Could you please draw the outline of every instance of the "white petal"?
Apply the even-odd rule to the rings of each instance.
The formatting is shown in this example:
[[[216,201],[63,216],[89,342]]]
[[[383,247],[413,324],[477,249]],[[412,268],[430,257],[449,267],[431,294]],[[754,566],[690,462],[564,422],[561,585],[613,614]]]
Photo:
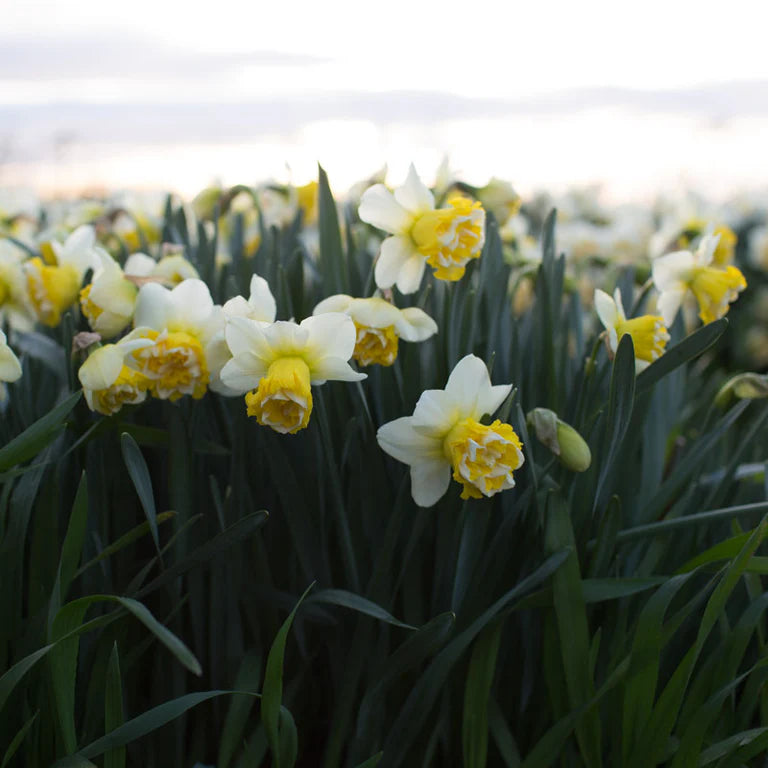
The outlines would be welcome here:
[[[677,251],[658,257],[652,261],[652,274],[654,285],[661,292],[674,287],[681,282],[686,280],[686,276],[695,265],[694,255],[689,251]]]
[[[267,322],[274,322],[276,315],[276,301],[270,290],[268,283],[264,278],[254,274],[251,279],[250,288],[250,295],[248,302],[252,309],[250,315],[251,319]]]
[[[113,384],[118,377],[124,365],[125,350],[120,348],[116,345],[108,344],[94,351],[81,366],[78,372],[78,377],[84,388],[95,390],[105,389]]]
[[[184,280],[174,287],[171,293],[172,312],[169,322],[172,330],[176,329],[181,330],[188,328],[193,329],[202,329],[212,312],[214,305],[208,286],[201,280],[192,278]]]
[[[429,210],[433,210],[435,206],[433,194],[420,179],[413,164],[411,164],[407,178],[404,185],[396,189],[394,193],[394,198],[399,204],[412,213],[420,214]]]
[[[404,233],[408,230],[412,221],[412,215],[396,201],[392,194],[383,184],[376,184],[368,189],[363,193],[358,211],[359,218],[363,221],[392,234]]]
[[[129,256],[125,263],[124,272],[127,275],[142,277],[149,276],[157,265],[156,261],[148,255],[141,253],[134,253]]]
[[[686,292],[686,287],[676,289],[668,290],[661,293],[657,301],[657,309],[661,314],[664,320],[664,324],[668,327],[672,325],[681,303]]]
[[[5,382],[13,382],[18,380],[22,374],[22,369],[19,360],[11,348],[3,343],[0,347],[0,381]]]
[[[425,436],[415,431],[412,422],[412,417],[402,417],[383,425],[378,429],[376,437],[381,449],[397,460],[407,464],[421,463],[428,460],[439,460],[442,456],[442,444],[440,440]]]
[[[453,398],[464,417],[471,418],[478,420],[485,414],[493,414],[510,392],[512,385],[492,386],[486,365],[481,359],[473,355],[466,355],[455,367],[449,377],[445,391]]]
[[[445,390],[426,390],[420,396],[415,407],[412,422],[413,428],[421,434],[432,437],[442,439],[453,426],[463,415],[459,410],[454,399]]]
[[[134,311],[134,327],[147,326],[156,330],[161,331],[167,327],[171,312],[170,291],[157,283],[150,283],[142,286],[139,290]]]
[[[329,380],[348,381],[359,381],[367,378],[367,374],[357,372],[349,365],[347,361],[340,358],[332,357],[326,357],[311,366],[311,384],[322,384]]]
[[[329,297],[319,302],[313,310],[312,314],[314,315],[332,312],[346,312],[353,300],[353,297],[343,294],[338,294]]]
[[[702,237],[695,255],[697,261],[700,266],[709,266],[712,261],[714,254],[720,239],[720,235],[713,235],[709,234]]]
[[[399,290],[404,295],[416,292],[420,286],[426,266],[426,261],[422,255],[418,254],[407,260],[400,270],[396,283]]]
[[[375,328],[385,328],[389,326],[396,326],[401,320],[401,313],[396,307],[378,296],[364,299],[355,299],[351,304],[348,312],[357,324]]]
[[[332,357],[339,358],[345,361],[350,359],[354,350],[356,338],[356,331],[353,321],[348,315],[341,313],[325,313],[306,318],[299,326],[309,332],[304,358],[310,366],[311,370],[326,357]]]
[[[402,310],[400,314],[400,320],[396,325],[396,329],[400,337],[406,341],[413,342],[418,342],[423,341],[437,333],[438,327],[435,321],[421,309],[414,307],[410,307]]]
[[[271,346],[261,326],[256,321],[240,317],[230,317],[227,322],[225,329],[225,338],[228,346],[233,356],[249,354],[265,361],[268,365],[274,357]]]
[[[375,279],[377,287],[383,289],[391,288],[398,279],[401,269],[413,256],[418,254],[410,237],[405,236],[389,237],[382,242],[379,256],[375,265]],[[419,258],[424,259],[419,254]]]
[[[617,286],[614,292],[613,298],[618,312],[620,321],[626,321],[626,315],[623,303],[621,291],[619,287]]]
[[[259,381],[266,375],[268,366],[253,356],[246,353],[242,356],[231,360],[222,368],[220,375],[221,382],[230,390],[238,394],[243,394],[258,387]],[[241,364],[241,360],[247,365],[247,369]]]
[[[416,504],[422,507],[429,507],[435,504],[446,492],[450,484],[451,474],[449,465],[444,462],[435,461],[417,463],[411,466],[411,488],[413,498]]]
[[[94,247],[96,240],[96,236],[94,227],[90,225],[82,225],[74,230],[67,238],[64,244],[62,255],[66,257],[72,254],[76,254],[83,251],[86,251]]]
[[[594,304],[599,318],[606,329],[615,328],[620,320],[618,309],[613,299],[606,293],[599,289],[595,289]]]

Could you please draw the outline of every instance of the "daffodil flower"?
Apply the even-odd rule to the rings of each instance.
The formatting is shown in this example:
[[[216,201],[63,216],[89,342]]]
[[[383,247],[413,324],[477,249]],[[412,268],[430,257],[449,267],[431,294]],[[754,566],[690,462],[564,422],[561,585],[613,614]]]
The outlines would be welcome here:
[[[663,354],[666,345],[670,338],[661,316],[645,315],[627,320],[622,301],[620,290],[616,288],[613,299],[602,290],[596,289],[594,296],[594,303],[598,316],[606,330],[605,335],[611,358],[615,355],[621,337],[628,333],[632,338],[634,348],[636,373],[640,372]]]
[[[342,313],[328,313],[307,318],[300,323],[280,321],[267,325],[246,317],[230,317],[224,333],[233,358],[221,370],[221,380],[226,387],[245,395],[248,416],[255,416],[259,423],[281,433],[293,434],[307,426],[313,406],[311,385],[319,385],[328,380],[359,381],[367,376],[353,370],[348,363],[354,349],[356,332],[353,321]]]
[[[92,330],[105,338],[115,337],[130,324],[137,299],[138,289],[136,285],[125,277],[123,270],[117,262],[104,250],[99,253],[101,265],[94,273],[92,282],[80,291],[80,309],[86,317]]]
[[[485,236],[485,214],[480,203],[459,195],[449,198],[447,208],[436,209],[432,193],[419,178],[412,164],[406,182],[392,193],[382,184],[373,185],[362,195],[359,211],[360,219],[391,234],[382,242],[374,273],[377,286],[384,290],[396,284],[401,293],[408,294],[418,291],[427,263],[433,268],[435,277],[452,282],[461,278],[469,261],[480,256]]]
[[[739,294],[746,286],[746,280],[738,268],[730,265],[723,269],[711,265],[719,240],[719,235],[704,235],[695,252],[685,250],[673,252],[656,258],[652,264],[653,281],[660,294],[657,305],[667,326],[671,325],[684,298],[691,292],[698,302],[700,319],[706,324],[724,316],[729,311],[729,304],[737,299]]]
[[[401,310],[381,297],[355,298],[341,293],[327,298],[319,303],[313,311],[313,315],[319,315],[330,312],[343,312],[352,318],[357,334],[353,357],[362,367],[375,364],[389,366],[393,364],[397,356],[399,338],[412,343],[425,340],[438,332],[437,324],[423,310],[413,307]]]
[[[498,420],[487,426],[480,421],[484,415],[494,413],[510,392],[511,385],[492,386],[488,371],[483,361],[472,354],[460,360],[450,375],[445,390],[426,390],[419,399],[412,416],[402,417],[381,426],[377,433],[377,440],[384,451],[399,461],[410,465],[412,495],[417,505],[425,507],[435,504],[447,491],[452,476],[462,486],[461,499],[488,497],[515,486],[513,474],[523,463],[522,444],[511,426]]]
[[[142,285],[146,282],[157,281],[174,287],[185,280],[199,278],[199,274],[194,266],[184,257],[180,254],[169,254],[157,261],[150,256],[139,252],[130,255],[126,261],[124,272],[129,279],[140,278],[134,282]]]
[[[224,324],[221,307],[215,306],[206,283],[196,279],[182,281],[172,291],[157,283],[144,284],[139,291],[134,314],[135,329],[125,338],[131,340],[139,338],[149,339],[155,343],[137,350],[133,354],[138,370],[151,380],[151,391],[156,397],[174,401],[187,394],[198,400],[206,393],[209,381],[209,372],[206,348]]]
[[[148,339],[137,338],[130,340],[122,340],[116,344],[108,344],[93,350],[78,371],[78,377],[82,385],[86,401],[91,410],[107,415],[114,414],[126,404],[137,404],[143,402],[153,382],[126,362],[133,364],[133,354],[139,350],[152,346],[153,342]]]
[[[25,262],[23,266],[26,277],[29,296],[40,321],[51,328],[57,326],[63,312],[76,302],[84,275],[89,268],[96,270],[100,265],[98,250],[95,244],[95,229],[91,226],[83,225],[72,232],[63,244],[54,240],[50,244],[56,263],[52,265],[44,263],[40,257],[34,257]]]

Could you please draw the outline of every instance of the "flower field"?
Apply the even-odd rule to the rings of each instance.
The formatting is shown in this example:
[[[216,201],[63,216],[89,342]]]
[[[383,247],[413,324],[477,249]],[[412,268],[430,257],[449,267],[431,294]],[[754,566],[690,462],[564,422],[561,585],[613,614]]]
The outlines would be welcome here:
[[[445,175],[430,189],[412,168],[392,186],[381,174],[334,198],[325,171],[311,184],[210,187],[193,199],[103,196],[42,203],[0,198],[0,480],[0,766],[166,766],[374,768],[464,766],[628,768],[759,765],[768,751],[768,598],[762,584],[768,569],[768,200],[755,197],[715,206],[695,197],[643,206],[604,206],[592,192],[523,198],[497,178],[479,189]]]

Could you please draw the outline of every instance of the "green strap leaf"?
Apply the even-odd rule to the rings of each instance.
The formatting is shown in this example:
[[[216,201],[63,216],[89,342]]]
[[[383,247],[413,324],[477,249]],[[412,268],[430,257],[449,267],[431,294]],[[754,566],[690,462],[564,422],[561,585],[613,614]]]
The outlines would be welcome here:
[[[114,643],[110,656],[107,670],[105,690],[105,732],[110,733],[124,724],[121,675],[120,671],[118,645]],[[104,768],[125,768],[126,760],[126,751],[124,745],[107,751],[104,757]]]
[[[307,604],[317,602],[341,606],[375,618],[395,626],[411,630],[418,629],[412,625],[401,622],[377,604],[367,599],[346,590],[338,589],[327,589],[315,593],[307,599]]]
[[[156,549],[160,550],[159,538],[157,522],[157,515],[151,481],[148,468],[145,460],[138,445],[132,436],[124,431],[121,435],[121,447],[125,464],[138,495],[148,523]]]

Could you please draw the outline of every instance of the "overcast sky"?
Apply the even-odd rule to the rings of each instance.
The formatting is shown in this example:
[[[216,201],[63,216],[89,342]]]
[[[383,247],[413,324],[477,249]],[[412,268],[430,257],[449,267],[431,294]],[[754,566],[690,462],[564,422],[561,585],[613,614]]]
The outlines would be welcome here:
[[[762,137],[768,132],[768,64],[759,2],[736,0],[727,5],[671,1],[550,3],[360,2],[271,3],[222,0],[206,5],[136,0],[126,3],[85,0],[51,3],[0,0],[0,162],[0,183],[26,178],[37,184],[141,183],[197,187],[217,175],[228,181],[253,181],[290,172],[300,182],[320,160],[343,187],[387,161],[397,174],[414,158],[428,176],[445,152],[471,177],[495,172],[527,185],[600,181],[628,193],[654,182],[705,184],[723,177],[722,187],[759,184],[768,172]]]

